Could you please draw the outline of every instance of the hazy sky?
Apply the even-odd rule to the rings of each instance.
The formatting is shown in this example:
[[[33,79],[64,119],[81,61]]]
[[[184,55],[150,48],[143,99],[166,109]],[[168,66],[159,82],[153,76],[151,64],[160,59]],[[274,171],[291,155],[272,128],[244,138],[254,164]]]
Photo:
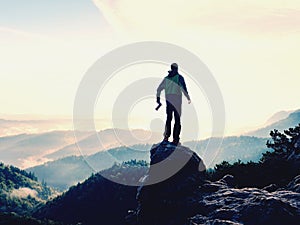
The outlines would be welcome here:
[[[128,0],[14,0],[0,1],[0,91],[1,113],[16,114],[72,115],[73,103],[78,84],[86,71],[99,57],[111,50],[124,44],[147,40],[164,41],[179,45],[195,53],[209,67],[220,87],[225,101],[227,124],[227,134],[235,133],[246,127],[253,127],[263,124],[267,118],[277,111],[295,109],[299,108],[300,93],[299,88],[300,78],[299,73],[300,43],[300,0],[229,0],[225,1],[209,0],[189,0],[185,1],[171,0],[158,1]],[[209,115],[207,104],[202,102],[199,91],[188,79],[187,83],[194,105],[203,109],[202,120],[205,121]],[[168,68],[147,65],[147,74],[140,68],[130,68],[130,72],[141,78],[151,75],[164,77]],[[155,115],[151,113],[145,115],[143,106],[144,102],[133,111],[134,115],[133,119],[145,129]],[[119,83],[131,82],[128,78],[112,80],[107,89],[117,93],[123,91]],[[109,120],[111,98],[105,98],[97,108],[106,112],[105,117]],[[126,71],[120,71],[120,77],[125,77]],[[159,117],[164,119],[164,114],[160,112]]]

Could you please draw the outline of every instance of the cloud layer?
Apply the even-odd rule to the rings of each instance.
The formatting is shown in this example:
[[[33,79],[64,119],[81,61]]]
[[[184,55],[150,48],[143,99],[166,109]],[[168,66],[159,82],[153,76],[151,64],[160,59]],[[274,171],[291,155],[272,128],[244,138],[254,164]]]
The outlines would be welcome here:
[[[277,0],[273,1],[269,0],[261,2],[256,0],[252,1],[237,1],[231,0],[227,1],[205,0],[174,1],[170,0],[161,1],[157,0],[151,1],[129,0],[92,0],[95,4],[103,13],[106,18],[115,28],[125,30],[131,32],[135,31],[146,32],[169,32],[175,29],[183,29],[187,27],[193,27],[195,30],[207,28],[218,29],[225,29],[231,31],[252,32],[256,33],[275,32],[292,32],[300,30],[300,5],[298,1],[291,0],[287,1],[281,1]]]

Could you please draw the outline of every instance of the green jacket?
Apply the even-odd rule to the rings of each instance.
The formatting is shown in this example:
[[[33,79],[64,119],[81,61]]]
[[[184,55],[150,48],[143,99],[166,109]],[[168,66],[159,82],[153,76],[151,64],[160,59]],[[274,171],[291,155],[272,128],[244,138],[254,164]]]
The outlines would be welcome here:
[[[181,74],[176,73],[175,75],[170,74],[164,78],[157,89],[157,93],[156,97],[160,97],[160,95],[162,90],[165,90],[165,94],[167,100],[170,95],[177,95],[181,97],[183,91],[183,93],[189,101],[190,100],[190,96],[189,96],[185,82],[183,76],[179,75]]]

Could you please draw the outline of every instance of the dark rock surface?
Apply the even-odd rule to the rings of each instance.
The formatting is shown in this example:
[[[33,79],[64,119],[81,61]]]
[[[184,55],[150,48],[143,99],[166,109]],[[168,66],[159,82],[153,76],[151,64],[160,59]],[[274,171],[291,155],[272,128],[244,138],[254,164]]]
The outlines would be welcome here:
[[[133,224],[153,225],[156,224],[183,224],[187,217],[193,215],[194,204],[197,204],[192,197],[191,199],[192,194],[204,181],[204,177],[205,167],[202,160],[198,155],[188,148],[180,145],[176,146],[168,142],[164,142],[152,146],[151,151],[151,157],[149,173],[144,182],[145,185],[138,188],[137,199],[139,204],[138,208],[130,217]],[[136,218],[132,220],[132,216]]]
[[[275,184],[271,184],[267,186],[262,189],[265,190],[269,192],[273,192],[277,190],[278,188],[279,187]]]
[[[164,168],[167,170],[174,168],[174,164],[181,165],[184,161],[188,162],[177,173],[165,181],[150,185],[145,185],[138,188],[137,198],[139,205],[137,209],[130,212],[127,218],[128,224],[133,225],[207,225],[236,225],[240,224],[253,225],[281,225],[283,224],[298,225],[300,220],[300,176],[295,177],[285,189],[271,185],[263,189],[255,188],[245,188],[239,189],[235,188],[235,178],[231,175],[227,175],[215,182],[204,180],[203,168],[205,168],[201,159],[190,149],[183,146],[176,147],[168,143],[163,143],[153,146],[151,150],[151,164],[148,176],[144,181],[145,184],[152,182],[164,175]],[[156,164],[161,162],[165,162],[162,167],[155,168]],[[178,154],[173,154],[175,150],[178,150]]]
[[[299,175],[295,177],[289,184],[287,188],[289,189],[287,190],[293,191],[299,193],[300,193],[300,175]]]
[[[199,203],[197,216],[190,218],[188,224],[222,224],[220,221],[227,221],[223,224],[246,224],[252,225],[267,224],[299,224],[300,216],[300,195],[299,193],[286,190],[281,190],[270,193],[268,191],[256,188],[245,188],[241,189],[229,188],[227,185],[219,181],[212,183],[207,183],[199,188],[198,196],[194,196],[198,199],[198,203]],[[207,188],[212,186],[215,188]]]

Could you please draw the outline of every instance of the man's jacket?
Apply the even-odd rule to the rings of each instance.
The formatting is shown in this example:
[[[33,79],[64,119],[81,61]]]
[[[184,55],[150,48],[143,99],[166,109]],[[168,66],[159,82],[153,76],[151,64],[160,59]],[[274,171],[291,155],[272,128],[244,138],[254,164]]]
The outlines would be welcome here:
[[[168,76],[165,77],[157,89],[157,93],[156,97],[160,97],[161,91],[164,90],[165,90],[165,96],[167,101],[170,98],[174,98],[174,96],[177,96],[178,99],[178,96],[181,100],[182,92],[183,92],[187,99],[190,100],[190,96],[189,96],[185,82],[183,76],[182,76],[177,72],[170,71]]]

